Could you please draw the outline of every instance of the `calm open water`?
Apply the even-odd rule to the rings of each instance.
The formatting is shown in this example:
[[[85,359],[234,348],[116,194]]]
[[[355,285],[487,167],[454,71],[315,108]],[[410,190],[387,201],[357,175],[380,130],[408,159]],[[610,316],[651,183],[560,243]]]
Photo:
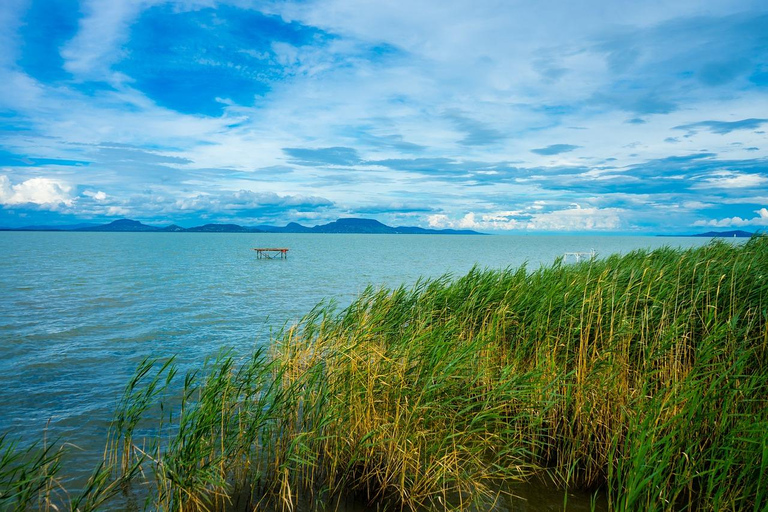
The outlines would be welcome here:
[[[322,299],[334,299],[343,307],[369,284],[395,286],[414,283],[420,276],[463,275],[474,265],[492,268],[516,267],[528,261],[529,268],[551,263],[565,252],[588,252],[593,249],[600,255],[666,245],[687,247],[705,244],[710,239],[688,238],[565,236],[498,236],[134,233],[0,232],[0,432],[21,440],[22,445],[40,439],[47,427],[48,438],[59,437],[82,448],[79,463],[89,471],[102,454],[105,433],[115,404],[134,368],[146,356],[177,356],[183,372],[226,347],[243,354],[270,341],[270,333],[299,318]],[[252,247],[289,247],[287,260],[258,260]]]

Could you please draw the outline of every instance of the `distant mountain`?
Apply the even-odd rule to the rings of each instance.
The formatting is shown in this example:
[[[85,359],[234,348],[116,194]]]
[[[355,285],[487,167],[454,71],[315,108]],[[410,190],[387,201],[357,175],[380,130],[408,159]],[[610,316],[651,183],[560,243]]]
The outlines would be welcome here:
[[[88,223],[77,223],[79,224],[67,225],[53,225],[55,226],[37,225],[25,226],[21,228],[0,228],[0,230],[7,231],[70,231],[97,226],[96,224]]]
[[[230,233],[245,233],[262,232],[261,230],[253,228],[248,228],[234,224],[207,224],[202,226],[189,228],[183,231],[190,232],[205,232],[209,233],[214,232],[219,233],[223,232]]]
[[[172,224],[164,228],[161,228],[160,231],[167,232],[182,232],[186,231],[186,229],[175,224]]]
[[[105,225],[100,225],[81,228],[76,229],[75,231],[110,232],[152,232],[161,231],[161,228],[159,228],[143,224],[141,222],[127,219],[120,219]]]
[[[283,228],[281,228],[281,232],[294,233],[307,233],[312,232],[312,228],[307,227],[295,222],[291,222]]]
[[[255,226],[259,229],[265,232],[276,233],[310,233],[314,232],[312,228],[304,226],[295,222],[291,222],[283,227],[271,225],[263,225]]]
[[[166,227],[159,227],[147,225],[135,220],[121,219],[103,225],[81,224],[70,226],[33,226],[9,229],[15,231],[67,231],[90,232],[190,232],[213,233],[340,233],[367,234],[481,234],[470,230],[457,230],[447,229],[439,230],[405,226],[391,227],[373,219],[351,218],[343,218],[327,224],[309,227],[293,222],[289,223],[285,227],[271,226],[245,227],[235,224],[208,224],[201,226],[186,228],[173,224]]]
[[[712,231],[704,233],[691,235],[691,236],[696,237],[721,237],[734,238],[732,237],[741,238],[747,238],[752,237],[754,233],[744,231],[740,230],[734,230],[730,231],[716,232]]]
[[[144,224],[138,221],[127,219],[120,219],[104,225],[91,226],[77,229],[75,231],[116,232],[203,232],[214,233],[225,232],[230,233],[261,232],[263,231],[251,228],[247,228],[234,224],[210,224],[189,228],[184,228],[174,224],[161,228]]]
[[[318,225],[310,228],[297,223],[291,223],[282,228],[270,226],[260,226],[263,231],[285,233],[337,233],[360,234],[481,234],[471,230],[455,230],[447,229],[439,230],[404,226],[394,227],[388,226],[378,221],[372,219],[352,218],[343,218],[330,223],[322,225]]]
[[[348,218],[343,218],[330,223],[313,227],[312,231],[318,233],[345,233],[368,234],[390,234],[395,233],[395,229],[372,219]]]

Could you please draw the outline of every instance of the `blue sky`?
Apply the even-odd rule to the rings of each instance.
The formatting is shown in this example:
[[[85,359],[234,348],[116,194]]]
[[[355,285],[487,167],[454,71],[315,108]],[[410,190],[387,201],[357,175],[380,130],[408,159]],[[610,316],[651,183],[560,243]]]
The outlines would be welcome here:
[[[0,226],[101,222],[126,217],[157,225],[232,222],[244,225],[300,223],[314,225],[346,216],[373,217],[387,224],[507,232],[687,233],[715,229],[764,230],[768,224],[768,6],[763,0],[595,1],[417,1],[3,0],[0,15]]]

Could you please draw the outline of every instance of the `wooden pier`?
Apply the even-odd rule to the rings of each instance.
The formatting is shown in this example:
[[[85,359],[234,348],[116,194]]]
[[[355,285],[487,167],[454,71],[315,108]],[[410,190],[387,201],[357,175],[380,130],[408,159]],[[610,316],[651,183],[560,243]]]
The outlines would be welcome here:
[[[285,248],[253,248],[257,253],[257,257],[260,259],[287,259],[287,253],[289,249]]]

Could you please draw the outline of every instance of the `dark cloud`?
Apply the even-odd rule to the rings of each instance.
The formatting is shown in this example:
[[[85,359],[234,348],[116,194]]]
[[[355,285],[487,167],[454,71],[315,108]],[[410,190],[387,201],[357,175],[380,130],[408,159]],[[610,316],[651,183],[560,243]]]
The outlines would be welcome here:
[[[609,194],[613,193],[634,194],[648,194],[654,196],[661,194],[676,194],[692,200],[701,197],[701,189],[694,188],[726,170],[734,175],[764,174],[768,160],[763,158],[734,160],[719,159],[715,153],[694,153],[696,154],[660,158],[621,168],[606,168],[602,173],[593,173],[594,169],[585,170],[581,173],[565,173],[560,169],[554,169],[547,173],[534,174],[530,179],[543,189],[567,192],[574,194]],[[720,197],[741,195],[744,191],[736,188],[732,191],[724,190],[717,191]]]
[[[363,180],[358,172],[330,172],[326,171],[313,177],[305,181],[304,184],[318,189],[328,187],[353,185],[359,183]],[[372,186],[380,181],[388,181],[380,176],[375,177],[369,174],[363,179]]]
[[[352,134],[363,144],[378,148],[393,149],[405,153],[422,153],[427,147],[420,145],[406,141],[399,135],[390,135],[382,136],[374,135],[363,131]]]
[[[394,170],[419,171],[433,171],[449,169],[457,167],[457,161],[449,158],[416,158],[412,159],[389,159],[368,161],[367,164],[376,165],[387,167]]]
[[[640,115],[663,114],[667,114],[677,110],[679,106],[677,102],[672,100],[669,95],[663,95],[653,92],[644,92],[641,87],[621,83],[619,84],[613,84],[611,90],[593,95],[586,103],[590,105],[607,106]]]
[[[568,72],[568,69],[557,64],[555,59],[551,57],[545,57],[536,60],[531,63],[535,71],[541,75],[545,82],[556,82]]]
[[[480,122],[467,116],[458,110],[450,110],[443,115],[452,122],[458,129],[466,134],[464,138],[458,141],[461,144],[467,146],[477,146],[493,144],[507,138],[503,133]]]
[[[576,149],[580,148],[580,146],[573,145],[567,144],[555,144],[542,148],[532,149],[531,152],[541,155],[555,155],[563,153],[570,152]]]
[[[732,81],[765,63],[766,40],[765,35],[768,31],[768,14],[743,13],[729,16],[693,16],[676,18],[651,27],[617,31],[604,37],[596,43],[593,50],[604,54],[609,67],[614,73],[631,75],[635,84],[656,82],[663,85],[673,75],[691,81],[695,80],[705,85],[716,86]]]
[[[709,62],[705,64],[699,69],[698,76],[701,81],[706,85],[713,86],[723,85],[731,82],[741,75],[745,74],[750,68],[750,62],[746,59],[737,59],[735,60],[728,60],[716,62]]]
[[[348,166],[357,164],[361,162],[358,152],[354,148],[342,147],[330,147],[326,148],[309,149],[307,148],[283,148],[283,152],[292,158],[289,163],[306,166],[320,166],[327,165]]]
[[[628,120],[625,122],[628,124],[643,124],[647,123],[647,121],[641,118],[632,118]]]
[[[754,130],[760,128],[763,124],[768,123],[768,119],[762,118],[750,118],[731,122],[710,120],[675,126],[674,129],[693,132],[699,129],[706,129],[713,133],[720,134],[726,134],[738,130]]]
[[[606,60],[609,70],[619,74],[630,70],[640,58],[641,54],[641,49],[631,43],[623,45],[617,45],[608,49],[606,56]]]

